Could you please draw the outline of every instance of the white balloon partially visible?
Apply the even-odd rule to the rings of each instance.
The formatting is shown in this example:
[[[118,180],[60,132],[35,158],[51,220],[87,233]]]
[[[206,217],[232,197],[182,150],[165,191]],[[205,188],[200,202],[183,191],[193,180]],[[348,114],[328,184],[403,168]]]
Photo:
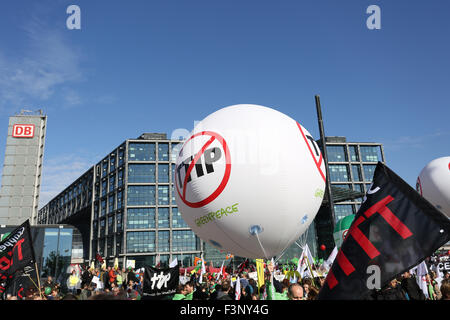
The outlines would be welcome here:
[[[428,163],[420,173],[417,179],[416,188],[418,192],[438,209],[450,218],[450,156],[435,159]]]
[[[235,105],[218,110],[197,124],[190,136],[185,142],[177,156],[174,181],[176,188],[176,201],[183,218],[199,237],[219,249],[247,258],[270,258],[279,254],[288,247],[306,231],[316,215],[323,200],[325,185],[325,165],[319,148],[309,132],[297,122],[286,115],[273,109],[256,105]]]

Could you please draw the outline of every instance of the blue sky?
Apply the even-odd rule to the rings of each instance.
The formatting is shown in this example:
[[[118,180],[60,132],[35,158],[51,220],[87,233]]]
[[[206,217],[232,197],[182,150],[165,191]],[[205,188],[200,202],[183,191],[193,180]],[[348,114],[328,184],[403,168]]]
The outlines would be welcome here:
[[[314,98],[320,93],[326,136],[346,136],[348,141],[383,142],[388,166],[413,186],[420,171],[430,160],[450,154],[450,107],[448,97],[450,90],[450,25],[448,21],[450,2],[445,0],[417,1],[366,1],[360,0],[330,1],[205,0],[183,1],[141,0],[119,1],[90,0],[82,1],[49,0],[33,1],[18,0],[0,2],[0,166],[2,166],[9,117],[24,108],[36,110],[42,108],[48,116],[48,123],[41,193],[41,206],[125,139],[138,137],[142,132],[165,132],[169,135],[178,128],[192,129],[194,122],[225,106],[243,103],[259,104],[274,108],[299,121],[315,138],[319,137]],[[66,27],[67,7],[75,3],[81,8],[81,30],[70,30]],[[381,30],[368,30],[366,8],[373,3],[381,7]]]

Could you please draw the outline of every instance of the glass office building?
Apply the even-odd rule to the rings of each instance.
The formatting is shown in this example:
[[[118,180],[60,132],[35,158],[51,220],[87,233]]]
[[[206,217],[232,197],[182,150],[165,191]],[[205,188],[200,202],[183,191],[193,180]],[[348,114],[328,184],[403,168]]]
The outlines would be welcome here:
[[[302,250],[300,246],[307,242],[313,256],[326,258],[334,247],[334,242],[332,234],[336,222],[346,216],[356,213],[361,205],[362,198],[368,189],[372,181],[375,168],[378,161],[385,163],[385,158],[382,144],[369,142],[365,143],[361,142],[347,142],[346,137],[326,137],[327,158],[328,168],[333,204],[334,217],[331,216],[326,193],[321,207],[313,222],[304,235],[288,248],[281,259],[283,261],[288,261],[293,257],[299,257]],[[326,251],[322,252],[319,248],[323,243],[326,247]],[[321,149],[323,154],[323,149],[321,141],[316,141]]]
[[[384,151],[382,145],[378,143],[359,143],[347,142],[345,137],[327,137],[326,142],[330,180],[332,187],[336,187],[363,193],[366,193],[372,181],[374,172],[378,161],[385,163]],[[362,201],[361,197],[357,198],[351,199],[334,204],[335,223],[339,220],[348,215],[356,213]]]
[[[227,253],[210,246],[199,239],[184,221],[176,205],[173,180],[177,150],[181,147],[182,141],[168,140],[165,134],[143,134],[137,139],[127,140],[111,152],[42,208],[38,215],[38,224],[61,223],[72,224],[80,230],[83,238],[84,259],[92,261],[98,252],[111,266],[115,257],[119,258],[119,266],[126,266],[127,260],[134,260],[137,268],[146,265],[155,265],[158,261],[165,266],[176,257],[183,267],[192,266],[195,258],[203,255],[208,264],[212,262],[215,267],[219,268]],[[335,220],[355,212],[358,208],[363,194],[370,184],[377,160],[384,161],[382,145],[374,143],[347,143],[345,138],[327,137],[327,146],[329,167],[334,203]],[[310,227],[308,233],[305,237],[313,254],[317,254],[321,234],[320,225],[336,223],[319,217]],[[284,254],[283,260],[298,256],[302,250],[294,243]],[[236,264],[244,260],[236,256],[231,263]]]

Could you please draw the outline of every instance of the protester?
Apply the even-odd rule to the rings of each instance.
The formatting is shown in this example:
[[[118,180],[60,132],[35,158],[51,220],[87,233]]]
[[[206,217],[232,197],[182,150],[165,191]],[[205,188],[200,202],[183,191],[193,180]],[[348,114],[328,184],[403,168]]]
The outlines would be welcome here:
[[[378,296],[378,300],[406,300],[406,297],[398,282],[397,278],[390,281],[390,282],[386,287],[382,289]]]
[[[441,284],[440,290],[441,292],[441,300],[450,300],[450,280],[448,279],[444,279]]]
[[[402,274],[401,286],[405,294],[406,299],[411,300],[425,300],[425,296],[424,296],[423,292],[418,285],[416,279],[412,277],[411,273],[407,271]]]
[[[293,283],[295,284],[291,284],[288,289],[288,296],[289,300],[304,300],[303,291],[303,289],[301,285],[297,283]]]
[[[229,268],[227,273],[216,274],[207,271],[203,274],[200,282],[200,270],[191,273],[190,281],[186,282],[189,278],[181,276],[177,287],[172,289],[172,294],[160,297],[160,299],[185,300],[232,300],[239,299],[243,302],[254,300],[316,300],[320,289],[325,286],[326,272],[313,277],[307,272],[296,274],[295,279],[289,269],[296,270],[297,266],[277,266],[268,268],[264,267],[264,282],[258,284],[256,271],[252,273],[253,267],[249,261],[245,268],[240,268],[235,271]],[[20,286],[20,294],[5,294],[3,298],[7,300],[136,300],[145,299],[144,288],[144,269],[109,267],[104,265],[100,268],[88,267],[74,268],[65,285],[61,287],[50,275],[41,284],[39,290],[35,284],[29,288]],[[403,272],[401,279],[394,279],[386,286],[380,290],[372,290],[360,300],[424,300],[425,296],[418,283],[416,276],[411,272]],[[431,272],[426,276],[427,282],[426,288],[431,300],[450,300],[450,282],[447,272],[441,273],[441,278],[437,278],[435,272]],[[323,267],[313,265],[310,270],[319,270],[323,271]],[[236,294],[236,286],[240,285],[240,296]],[[82,270],[81,277],[77,274],[76,270]]]
[[[80,287],[80,279],[77,275],[75,270],[72,270],[72,272],[67,281],[67,286],[70,291],[72,294],[76,294],[76,290]]]

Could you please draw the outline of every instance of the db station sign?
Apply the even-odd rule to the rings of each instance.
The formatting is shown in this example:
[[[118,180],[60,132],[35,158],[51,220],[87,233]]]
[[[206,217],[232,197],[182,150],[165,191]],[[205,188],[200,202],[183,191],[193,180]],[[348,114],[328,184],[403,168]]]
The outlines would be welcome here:
[[[12,137],[17,138],[33,138],[34,136],[35,129],[35,125],[33,124],[14,124],[13,126]]]

